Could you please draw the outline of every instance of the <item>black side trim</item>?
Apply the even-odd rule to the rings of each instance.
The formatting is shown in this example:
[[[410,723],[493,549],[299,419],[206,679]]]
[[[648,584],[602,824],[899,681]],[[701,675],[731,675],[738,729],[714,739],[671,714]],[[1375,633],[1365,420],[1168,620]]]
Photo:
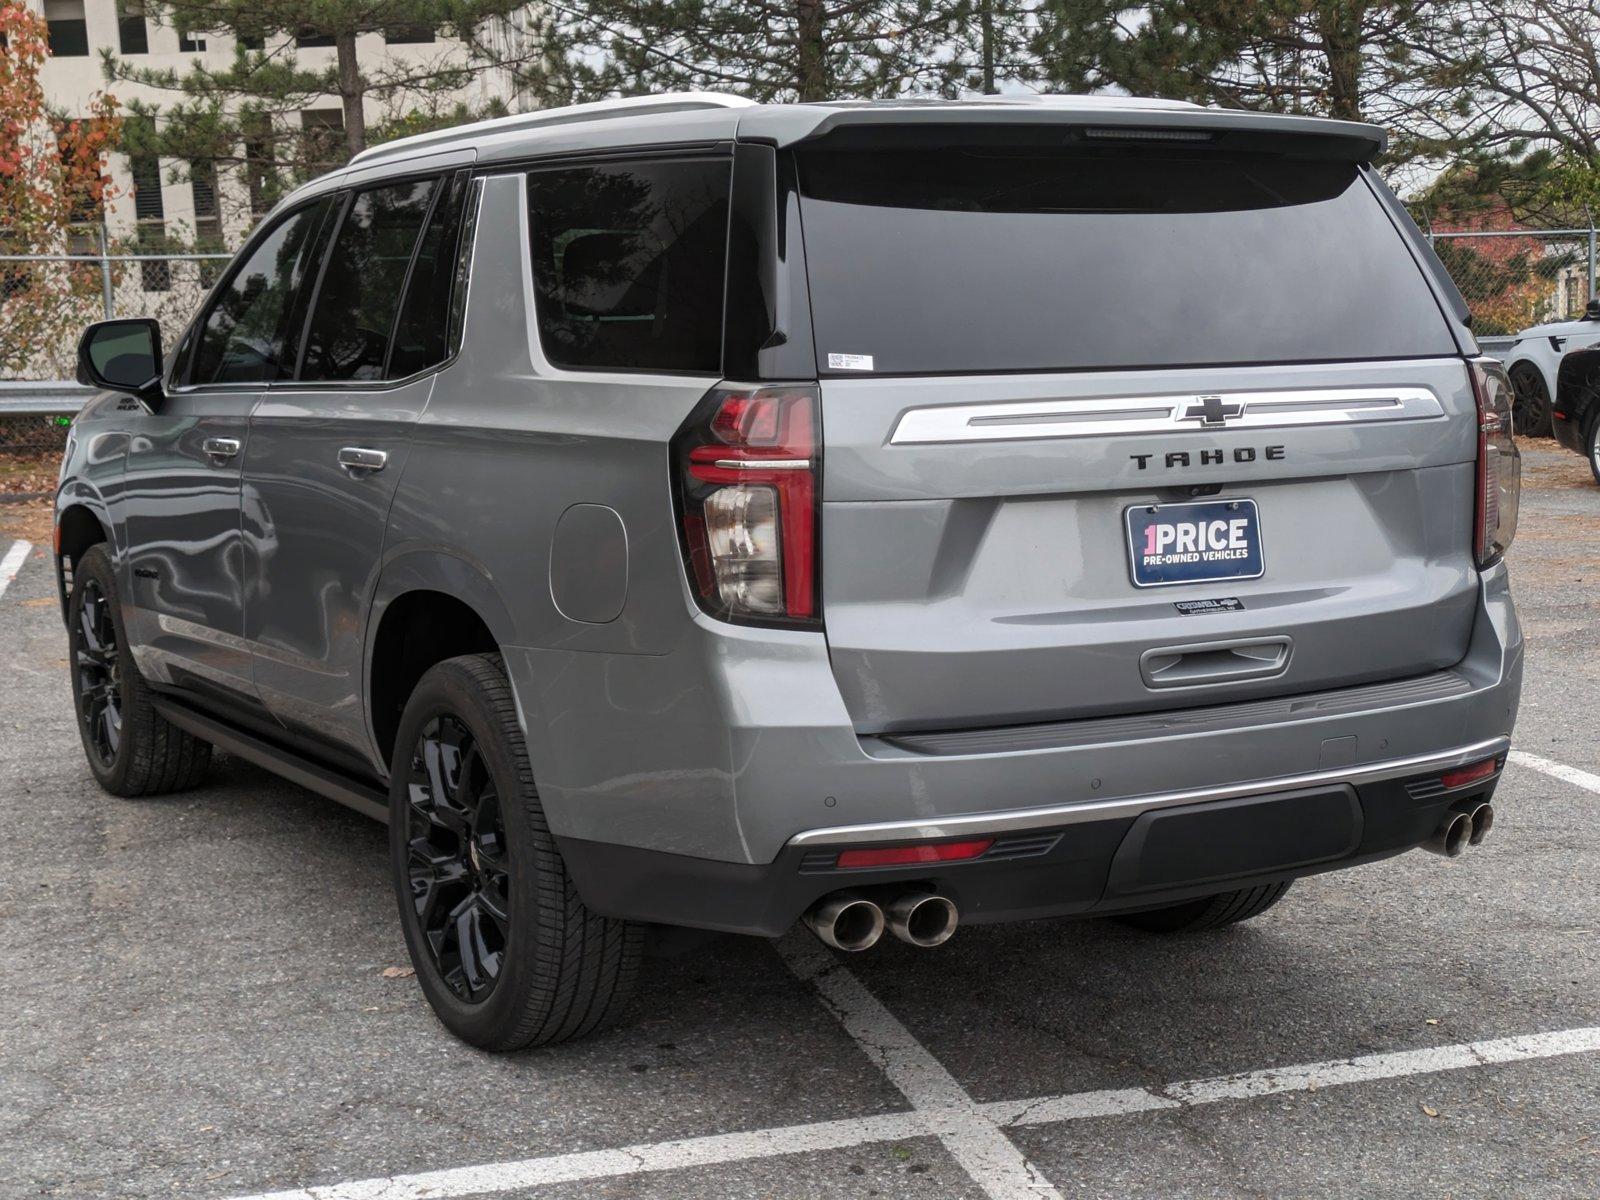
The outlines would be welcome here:
[[[273,772],[288,780],[387,824],[389,812],[388,795],[375,786],[316,763],[194,710],[169,696],[159,696],[154,701],[158,713],[174,725],[228,752]]]

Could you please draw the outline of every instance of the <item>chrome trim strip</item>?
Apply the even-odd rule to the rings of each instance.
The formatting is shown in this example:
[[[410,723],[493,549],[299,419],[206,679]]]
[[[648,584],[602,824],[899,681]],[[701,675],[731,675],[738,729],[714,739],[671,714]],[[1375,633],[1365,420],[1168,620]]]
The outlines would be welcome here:
[[[1408,775],[1450,770],[1509,750],[1510,738],[1503,736],[1448,751],[1356,767],[1173,792],[1028,809],[806,830],[789,839],[788,846],[854,845],[1016,832],[1133,816],[1156,809],[1329,785],[1376,782]]]
[[[760,459],[742,460],[718,459],[713,464],[719,468],[739,470],[808,470],[812,465],[810,459],[801,459],[781,460],[777,459],[765,460]]]
[[[1446,415],[1443,405],[1432,389],[1412,386],[1389,388],[1296,389],[1283,391],[1212,393],[1225,407],[1239,406],[1241,412],[1221,422],[1207,423],[1188,411],[1207,395],[1198,393],[1134,397],[1066,398],[1038,401],[967,404],[909,409],[901,415],[890,438],[890,444],[954,443],[999,440],[1025,440],[1229,430],[1260,430],[1320,425],[1338,425],[1384,421],[1437,419]]]

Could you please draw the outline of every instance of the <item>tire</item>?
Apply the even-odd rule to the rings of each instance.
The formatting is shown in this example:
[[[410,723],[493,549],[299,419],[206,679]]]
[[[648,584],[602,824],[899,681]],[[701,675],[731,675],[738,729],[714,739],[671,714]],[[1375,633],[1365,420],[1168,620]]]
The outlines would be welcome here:
[[[113,564],[103,544],[91,547],[75,565],[68,614],[70,672],[76,721],[90,769],[103,790],[122,797],[153,796],[187,789],[201,782],[210,764],[212,745],[169,723],[155,711],[152,694],[130,654]]]
[[[1587,441],[1587,458],[1597,484],[1600,484],[1600,413],[1593,418]]]
[[[575,890],[543,812],[503,664],[498,655],[480,654],[447,659],[424,674],[408,701],[397,733],[390,797],[391,862],[405,941],[421,987],[440,1021],[460,1039],[487,1050],[507,1051],[583,1037],[618,1021],[636,986],[641,961],[642,926],[590,913]]]
[[[1118,915],[1113,919],[1146,932],[1165,934],[1185,934],[1212,930],[1256,917],[1274,906],[1290,888],[1291,880],[1259,887],[1222,893],[1162,908]]]
[[[1547,437],[1552,435],[1551,399],[1544,377],[1537,367],[1530,363],[1517,363],[1509,373],[1514,389],[1513,412],[1513,430],[1516,435],[1529,437]]]

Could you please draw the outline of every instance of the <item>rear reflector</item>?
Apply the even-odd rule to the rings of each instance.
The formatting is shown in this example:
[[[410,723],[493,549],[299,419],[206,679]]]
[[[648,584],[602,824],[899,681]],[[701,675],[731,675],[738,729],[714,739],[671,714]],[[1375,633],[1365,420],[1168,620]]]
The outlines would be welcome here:
[[[952,842],[932,843],[865,849],[846,850],[839,854],[836,864],[839,868],[881,867],[970,860],[979,857],[993,845],[993,837]]]
[[[1459,787],[1488,778],[1494,774],[1498,768],[1498,758],[1491,758],[1441,775],[1441,781],[1447,789]]]

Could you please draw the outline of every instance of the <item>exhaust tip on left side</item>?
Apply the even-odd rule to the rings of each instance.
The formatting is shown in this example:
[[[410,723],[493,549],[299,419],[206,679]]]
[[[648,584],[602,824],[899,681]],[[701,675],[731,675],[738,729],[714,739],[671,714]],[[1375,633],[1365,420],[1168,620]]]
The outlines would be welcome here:
[[[820,940],[832,948],[848,952],[860,952],[869,949],[879,941],[885,929],[885,915],[879,905],[871,900],[845,891],[825,897],[805,913],[803,919]]]

